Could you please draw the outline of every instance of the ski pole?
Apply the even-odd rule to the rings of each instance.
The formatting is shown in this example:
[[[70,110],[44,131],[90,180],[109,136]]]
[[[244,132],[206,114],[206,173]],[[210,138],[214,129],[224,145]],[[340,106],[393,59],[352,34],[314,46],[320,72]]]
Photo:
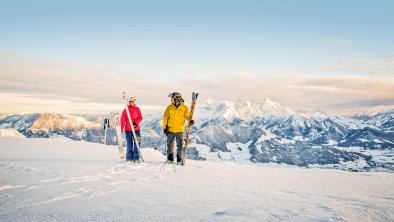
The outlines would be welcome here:
[[[163,135],[157,144],[154,148],[156,151],[158,147],[163,139],[165,135],[164,133]]]
[[[109,120],[106,118],[105,117],[104,124],[104,145],[107,145],[107,130],[109,127]]]

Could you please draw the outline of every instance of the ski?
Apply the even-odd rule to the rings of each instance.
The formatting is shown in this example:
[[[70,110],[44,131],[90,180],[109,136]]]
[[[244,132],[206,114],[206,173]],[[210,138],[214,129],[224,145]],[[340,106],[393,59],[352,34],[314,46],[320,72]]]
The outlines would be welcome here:
[[[121,161],[125,159],[125,154],[123,140],[124,142],[123,136],[121,131],[120,118],[120,114],[118,113],[110,113],[112,114],[115,126],[117,138],[118,144],[118,148]]]
[[[139,142],[137,137],[135,131],[132,120],[130,114],[128,110],[128,102],[126,101],[125,92],[123,92],[122,95],[123,95],[123,99],[125,106],[126,112],[128,119],[130,125],[132,130],[134,140],[140,157],[142,161],[143,163],[144,161],[144,160],[140,151],[140,148],[138,142]]]
[[[188,124],[186,134],[185,142],[183,147],[182,148],[182,156],[181,165],[184,166],[185,164],[186,154],[189,143],[191,131],[192,129],[192,123],[191,125],[189,120]],[[190,111],[190,120],[192,120],[193,119],[193,115],[196,101],[198,97],[198,93],[193,92],[192,95],[192,101]]]

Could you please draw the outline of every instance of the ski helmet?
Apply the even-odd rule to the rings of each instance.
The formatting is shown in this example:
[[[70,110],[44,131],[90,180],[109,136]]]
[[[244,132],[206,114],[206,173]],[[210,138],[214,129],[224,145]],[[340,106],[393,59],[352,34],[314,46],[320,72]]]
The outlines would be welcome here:
[[[170,93],[168,96],[168,97],[176,99],[178,99],[182,98],[182,95],[178,92],[172,92],[174,93]]]
[[[136,97],[132,96],[131,95],[128,99],[129,102],[134,102],[136,99]]]
[[[182,95],[178,92],[172,92],[174,93],[170,93],[168,96],[168,97],[173,98],[175,103],[174,105],[177,107],[178,107],[185,101],[182,99]]]

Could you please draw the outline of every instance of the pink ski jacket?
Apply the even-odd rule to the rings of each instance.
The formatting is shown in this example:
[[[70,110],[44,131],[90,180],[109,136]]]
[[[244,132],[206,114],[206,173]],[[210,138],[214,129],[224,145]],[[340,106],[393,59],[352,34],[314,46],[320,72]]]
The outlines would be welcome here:
[[[132,122],[136,124],[135,130],[140,130],[140,122],[141,122],[143,118],[140,109],[136,105],[132,106],[128,105],[127,107],[130,114],[130,115]],[[121,129],[122,133],[125,131],[132,131],[128,118],[126,111],[126,109],[124,109],[122,113],[120,122],[121,124]]]

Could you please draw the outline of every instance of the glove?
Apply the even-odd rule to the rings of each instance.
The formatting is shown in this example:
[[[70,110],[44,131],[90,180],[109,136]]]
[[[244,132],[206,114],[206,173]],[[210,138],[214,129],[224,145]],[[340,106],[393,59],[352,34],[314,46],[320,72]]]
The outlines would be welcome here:
[[[134,121],[133,126],[135,128],[137,128],[137,125]]]
[[[163,129],[163,133],[167,136],[168,132],[168,127],[167,125],[165,129]]]
[[[190,125],[194,125],[194,120],[190,120],[189,123]]]

